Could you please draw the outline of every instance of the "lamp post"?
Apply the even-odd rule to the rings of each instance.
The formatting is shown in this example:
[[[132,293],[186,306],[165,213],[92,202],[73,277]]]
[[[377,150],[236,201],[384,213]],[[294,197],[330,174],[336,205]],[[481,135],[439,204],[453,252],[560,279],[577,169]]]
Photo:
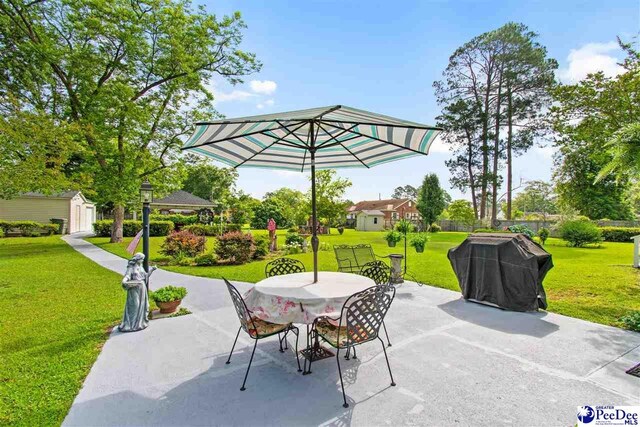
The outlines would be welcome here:
[[[143,241],[143,253],[145,256],[143,266],[144,270],[149,274],[149,224],[150,204],[153,200],[153,187],[146,178],[140,188],[140,198],[143,205],[142,213]]]

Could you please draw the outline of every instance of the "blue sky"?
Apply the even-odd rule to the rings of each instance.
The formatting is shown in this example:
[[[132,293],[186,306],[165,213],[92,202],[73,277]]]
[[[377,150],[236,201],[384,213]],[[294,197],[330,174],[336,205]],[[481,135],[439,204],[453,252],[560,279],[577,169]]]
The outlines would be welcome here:
[[[237,1],[203,2],[208,11],[220,15],[240,10],[247,25],[243,48],[256,54],[264,65],[261,72],[247,77],[244,84],[230,86],[220,79],[214,82],[217,110],[229,118],[271,112],[286,111],[327,105],[342,104],[432,125],[439,113],[432,87],[433,81],[439,79],[451,53],[464,42],[481,33],[498,27],[509,21],[523,22],[540,35],[539,40],[560,63],[558,78],[566,82],[577,81],[589,71],[602,70],[611,75],[620,71],[615,62],[621,55],[614,42],[617,35],[627,39],[640,31],[640,4],[639,0],[593,1],[417,1],[413,2],[391,1]],[[449,174],[444,162],[451,156],[444,145],[436,143],[429,156],[422,156],[383,165],[367,170],[340,170],[339,175],[349,178],[354,184],[346,196],[354,201],[389,197],[395,187],[407,184],[418,186],[426,173],[435,172],[454,198],[469,198],[458,191],[450,189]],[[266,192],[285,186],[305,191],[309,186],[307,174],[259,169],[241,168],[237,187],[259,198]],[[553,147],[536,147],[518,159],[514,166],[514,179],[551,179]]]

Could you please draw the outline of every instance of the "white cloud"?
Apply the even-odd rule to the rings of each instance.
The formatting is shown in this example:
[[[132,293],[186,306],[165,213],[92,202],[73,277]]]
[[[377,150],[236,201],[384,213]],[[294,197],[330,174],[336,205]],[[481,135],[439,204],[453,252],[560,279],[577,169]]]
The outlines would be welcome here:
[[[276,91],[277,87],[276,82],[268,80],[262,80],[264,81],[257,80],[253,80],[248,83],[252,91],[259,94],[268,95],[272,94]]]
[[[258,96],[246,91],[238,90],[234,90],[230,93],[218,92],[214,92],[215,100],[219,102],[234,101],[241,101],[249,99]]]
[[[566,83],[575,83],[585,78],[590,73],[601,71],[607,76],[614,76],[623,72],[622,67],[617,64],[618,60],[612,53],[616,53],[620,51],[618,44],[614,41],[606,43],[589,43],[577,49],[572,49],[567,57],[568,65],[566,68],[560,68],[557,73],[559,79]]]
[[[264,109],[265,107],[269,107],[274,105],[275,101],[272,99],[267,99],[266,101],[258,103],[256,106],[259,109]]]

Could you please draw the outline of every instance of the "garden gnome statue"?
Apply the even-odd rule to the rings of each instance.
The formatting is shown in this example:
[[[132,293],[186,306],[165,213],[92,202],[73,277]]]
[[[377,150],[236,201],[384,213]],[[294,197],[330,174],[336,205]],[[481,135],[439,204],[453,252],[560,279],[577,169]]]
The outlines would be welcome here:
[[[270,243],[269,248],[270,252],[276,252],[277,250],[277,244],[276,223],[274,219],[270,218],[267,225],[267,228],[269,232]]]
[[[143,262],[146,256],[141,253],[136,253],[128,262],[127,269],[122,281],[122,286],[127,292],[125,308],[122,321],[118,329],[123,332],[129,332],[143,330],[148,326],[148,318],[149,304],[147,288],[149,276],[157,267],[152,267],[148,275],[143,268]]]

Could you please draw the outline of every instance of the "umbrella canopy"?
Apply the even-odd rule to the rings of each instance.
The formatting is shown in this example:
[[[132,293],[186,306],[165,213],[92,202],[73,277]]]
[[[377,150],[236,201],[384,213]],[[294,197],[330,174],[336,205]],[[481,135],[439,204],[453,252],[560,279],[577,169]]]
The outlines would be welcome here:
[[[433,141],[441,129],[340,105],[296,111],[198,123],[195,132],[182,149],[192,151],[215,159],[232,167],[251,167],[300,171],[312,171],[312,246],[314,253],[314,279],[317,280],[317,255],[318,243],[316,225],[315,169],[364,168],[416,155],[427,154]]]

